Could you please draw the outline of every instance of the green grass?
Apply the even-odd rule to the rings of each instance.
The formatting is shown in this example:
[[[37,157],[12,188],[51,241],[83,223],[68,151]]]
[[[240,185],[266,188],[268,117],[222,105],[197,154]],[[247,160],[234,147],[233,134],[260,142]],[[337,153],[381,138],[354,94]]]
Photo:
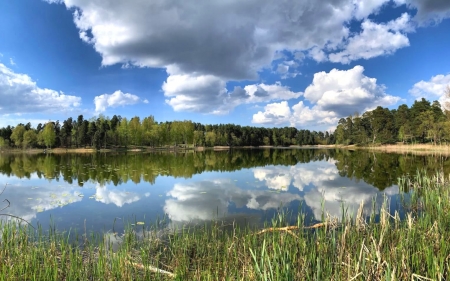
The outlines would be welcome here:
[[[401,220],[399,213],[389,214],[387,200],[380,209],[373,209],[371,217],[363,217],[361,208],[355,219],[345,215],[338,221],[324,214],[325,225],[313,229],[304,227],[304,214],[297,214],[297,225],[288,229],[277,229],[286,226],[287,214],[278,214],[265,231],[234,226],[224,226],[219,222],[204,225],[200,227],[180,229],[161,236],[152,228],[146,229],[144,237],[138,239],[134,229],[129,228],[121,238],[122,244],[115,253],[108,245],[106,236],[90,236],[56,232],[52,227],[48,232],[39,227],[38,231],[12,223],[1,224],[0,259],[0,280],[450,280],[450,181],[441,174],[430,177],[421,172],[414,176],[399,179],[400,188],[407,191],[402,201],[407,212]],[[173,276],[156,269],[172,272]]]

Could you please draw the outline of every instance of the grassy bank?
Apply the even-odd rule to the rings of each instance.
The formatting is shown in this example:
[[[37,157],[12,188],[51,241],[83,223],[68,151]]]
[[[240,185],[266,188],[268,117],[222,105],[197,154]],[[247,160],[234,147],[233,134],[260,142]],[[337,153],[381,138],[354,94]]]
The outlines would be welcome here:
[[[450,180],[439,173],[429,178],[422,172],[413,177],[399,179],[399,184],[403,190],[409,190],[403,199],[407,211],[400,220],[399,213],[389,214],[387,201],[378,211],[374,209],[369,217],[363,217],[361,207],[356,218],[331,218],[324,214],[323,223],[310,226],[302,214],[296,214],[298,224],[291,226],[286,225],[288,214],[279,214],[264,231],[230,225],[224,226],[219,223],[167,233],[161,236],[151,228],[145,230],[144,237],[137,238],[136,229],[129,228],[120,239],[122,243],[115,252],[109,245],[107,236],[84,235],[72,233],[59,233],[53,230],[45,231],[41,228],[35,230],[11,223],[1,225],[0,258],[0,280],[450,280]],[[69,236],[78,238],[69,241]],[[145,226],[135,226],[140,230]]]

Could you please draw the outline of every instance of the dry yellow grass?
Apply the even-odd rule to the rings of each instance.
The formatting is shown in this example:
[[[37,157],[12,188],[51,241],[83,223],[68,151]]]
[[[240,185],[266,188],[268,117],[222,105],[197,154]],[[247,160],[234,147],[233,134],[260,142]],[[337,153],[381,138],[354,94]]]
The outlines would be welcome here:
[[[425,154],[439,154],[450,155],[450,145],[444,145],[422,144],[393,144],[391,145],[385,145],[375,146],[361,147],[361,149],[375,150],[390,153],[404,153]]]

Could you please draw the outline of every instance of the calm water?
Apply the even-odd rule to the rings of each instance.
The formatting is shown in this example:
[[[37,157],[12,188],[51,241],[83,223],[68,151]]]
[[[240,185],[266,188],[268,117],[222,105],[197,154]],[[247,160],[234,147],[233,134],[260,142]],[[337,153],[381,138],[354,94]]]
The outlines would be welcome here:
[[[23,218],[35,225],[40,224],[45,227],[53,223],[60,230],[75,228],[92,231],[110,231],[114,227],[115,231],[122,231],[126,223],[143,222],[148,225],[165,216],[168,226],[183,225],[187,223],[203,223],[216,219],[261,225],[272,217],[281,208],[287,208],[294,213],[301,209],[307,214],[306,220],[310,222],[321,221],[322,207],[331,214],[340,217],[342,210],[342,201],[346,204],[349,213],[355,213],[361,201],[366,202],[366,213],[370,212],[372,200],[376,195],[376,204],[381,204],[384,195],[390,199],[391,210],[399,206],[399,189],[396,183],[399,176],[406,174],[415,174],[416,170],[425,168],[431,172],[442,168],[447,175],[450,171],[450,159],[443,156],[421,156],[388,154],[358,151],[273,149],[269,150],[254,150],[214,151],[179,153],[116,154],[112,153],[54,155],[50,154],[28,155],[0,153],[0,187],[8,185],[0,200],[7,199],[11,202],[11,207],[3,211]]]

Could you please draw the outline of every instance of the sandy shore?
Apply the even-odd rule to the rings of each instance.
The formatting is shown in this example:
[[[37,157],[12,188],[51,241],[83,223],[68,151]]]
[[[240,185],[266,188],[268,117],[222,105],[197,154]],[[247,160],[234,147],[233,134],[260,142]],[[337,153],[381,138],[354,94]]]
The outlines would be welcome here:
[[[450,155],[450,145],[444,145],[422,144],[392,144],[390,145],[371,146],[365,147],[357,147],[357,149],[362,149],[380,151],[388,153],[403,153],[426,154],[439,154]]]

